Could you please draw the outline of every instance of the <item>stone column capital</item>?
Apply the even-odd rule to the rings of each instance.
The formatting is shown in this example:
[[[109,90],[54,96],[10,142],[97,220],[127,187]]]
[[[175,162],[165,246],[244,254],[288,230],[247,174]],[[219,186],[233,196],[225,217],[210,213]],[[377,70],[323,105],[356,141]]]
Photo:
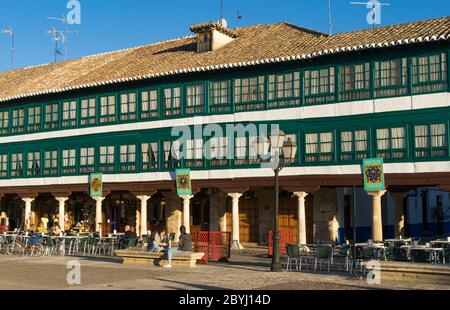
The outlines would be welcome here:
[[[243,194],[244,193],[228,193],[227,195],[233,199],[233,200],[235,199],[237,200],[241,198]]]
[[[69,197],[55,197],[55,201],[56,200],[61,203],[65,203],[68,199],[69,201]]]
[[[22,198],[22,200],[26,203],[30,203],[30,204],[36,199],[34,198]]]
[[[380,198],[388,191],[384,190],[381,190],[377,191],[367,191],[367,194],[372,197],[375,198]]]
[[[293,195],[301,199],[305,199],[306,197],[309,193],[305,192],[293,192]]]
[[[96,198],[92,198],[97,202],[103,202],[103,199],[104,201],[106,197],[94,197]]]
[[[191,195],[179,195],[179,197],[183,200],[190,200],[195,196]]]
[[[151,197],[152,196],[144,195],[140,195],[135,197],[141,201],[141,203],[143,202],[147,202]]]

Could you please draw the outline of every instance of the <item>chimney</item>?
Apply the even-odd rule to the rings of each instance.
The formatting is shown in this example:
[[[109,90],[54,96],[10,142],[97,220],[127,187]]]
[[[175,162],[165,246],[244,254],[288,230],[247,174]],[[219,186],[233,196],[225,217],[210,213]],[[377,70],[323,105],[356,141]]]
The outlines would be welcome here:
[[[209,22],[197,25],[191,26],[190,30],[197,34],[197,52],[200,53],[214,51],[224,46],[232,41],[240,35],[234,30],[227,28],[227,23],[223,18],[219,23]]]

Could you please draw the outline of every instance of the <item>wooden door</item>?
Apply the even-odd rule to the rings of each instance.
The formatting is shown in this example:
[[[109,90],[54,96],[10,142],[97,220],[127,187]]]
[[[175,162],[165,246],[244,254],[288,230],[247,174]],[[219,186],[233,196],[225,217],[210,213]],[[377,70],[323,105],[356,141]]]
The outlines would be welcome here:
[[[259,215],[258,198],[252,198],[250,199],[240,199],[239,204],[239,214],[240,236],[240,242],[259,242]]]
[[[280,230],[288,230],[292,233],[289,234],[295,238],[290,242],[297,242],[298,238],[298,199],[296,198],[280,197],[279,206],[279,211],[278,222]]]

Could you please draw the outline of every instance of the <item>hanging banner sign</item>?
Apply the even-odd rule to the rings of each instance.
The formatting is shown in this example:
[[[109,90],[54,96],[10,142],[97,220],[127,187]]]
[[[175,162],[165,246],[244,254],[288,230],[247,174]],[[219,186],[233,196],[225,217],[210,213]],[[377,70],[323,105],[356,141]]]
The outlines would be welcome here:
[[[366,191],[370,191],[385,190],[384,169],[383,158],[377,158],[373,159],[363,159],[363,168],[364,184],[364,188]]]
[[[192,191],[190,173],[190,169],[177,169],[176,172],[176,179],[177,195],[181,196],[186,195],[192,195]]]
[[[102,174],[100,173],[94,173],[96,174],[91,174],[89,180],[90,178],[90,194],[91,198],[102,197],[103,197],[103,189]]]

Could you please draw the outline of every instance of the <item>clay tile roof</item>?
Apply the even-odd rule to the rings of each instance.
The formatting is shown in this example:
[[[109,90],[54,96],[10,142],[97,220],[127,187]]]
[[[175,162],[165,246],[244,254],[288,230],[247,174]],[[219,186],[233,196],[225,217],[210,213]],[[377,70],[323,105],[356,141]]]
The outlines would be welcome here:
[[[435,19],[366,30],[340,33],[331,36],[283,22],[265,25],[258,25],[234,29],[239,37],[216,51],[201,53],[196,52],[196,37],[192,36],[108,53],[85,57],[78,59],[15,70],[0,73],[0,102],[23,98],[119,83],[148,79],[186,73],[210,71],[313,58],[318,56],[366,49],[410,44],[419,42],[448,41],[450,37],[450,17]]]
[[[190,31],[196,33],[204,31],[206,31],[214,29],[233,38],[237,38],[240,34],[236,31],[225,27],[220,24],[213,22],[206,22],[208,23],[204,23],[196,25],[190,27]]]

